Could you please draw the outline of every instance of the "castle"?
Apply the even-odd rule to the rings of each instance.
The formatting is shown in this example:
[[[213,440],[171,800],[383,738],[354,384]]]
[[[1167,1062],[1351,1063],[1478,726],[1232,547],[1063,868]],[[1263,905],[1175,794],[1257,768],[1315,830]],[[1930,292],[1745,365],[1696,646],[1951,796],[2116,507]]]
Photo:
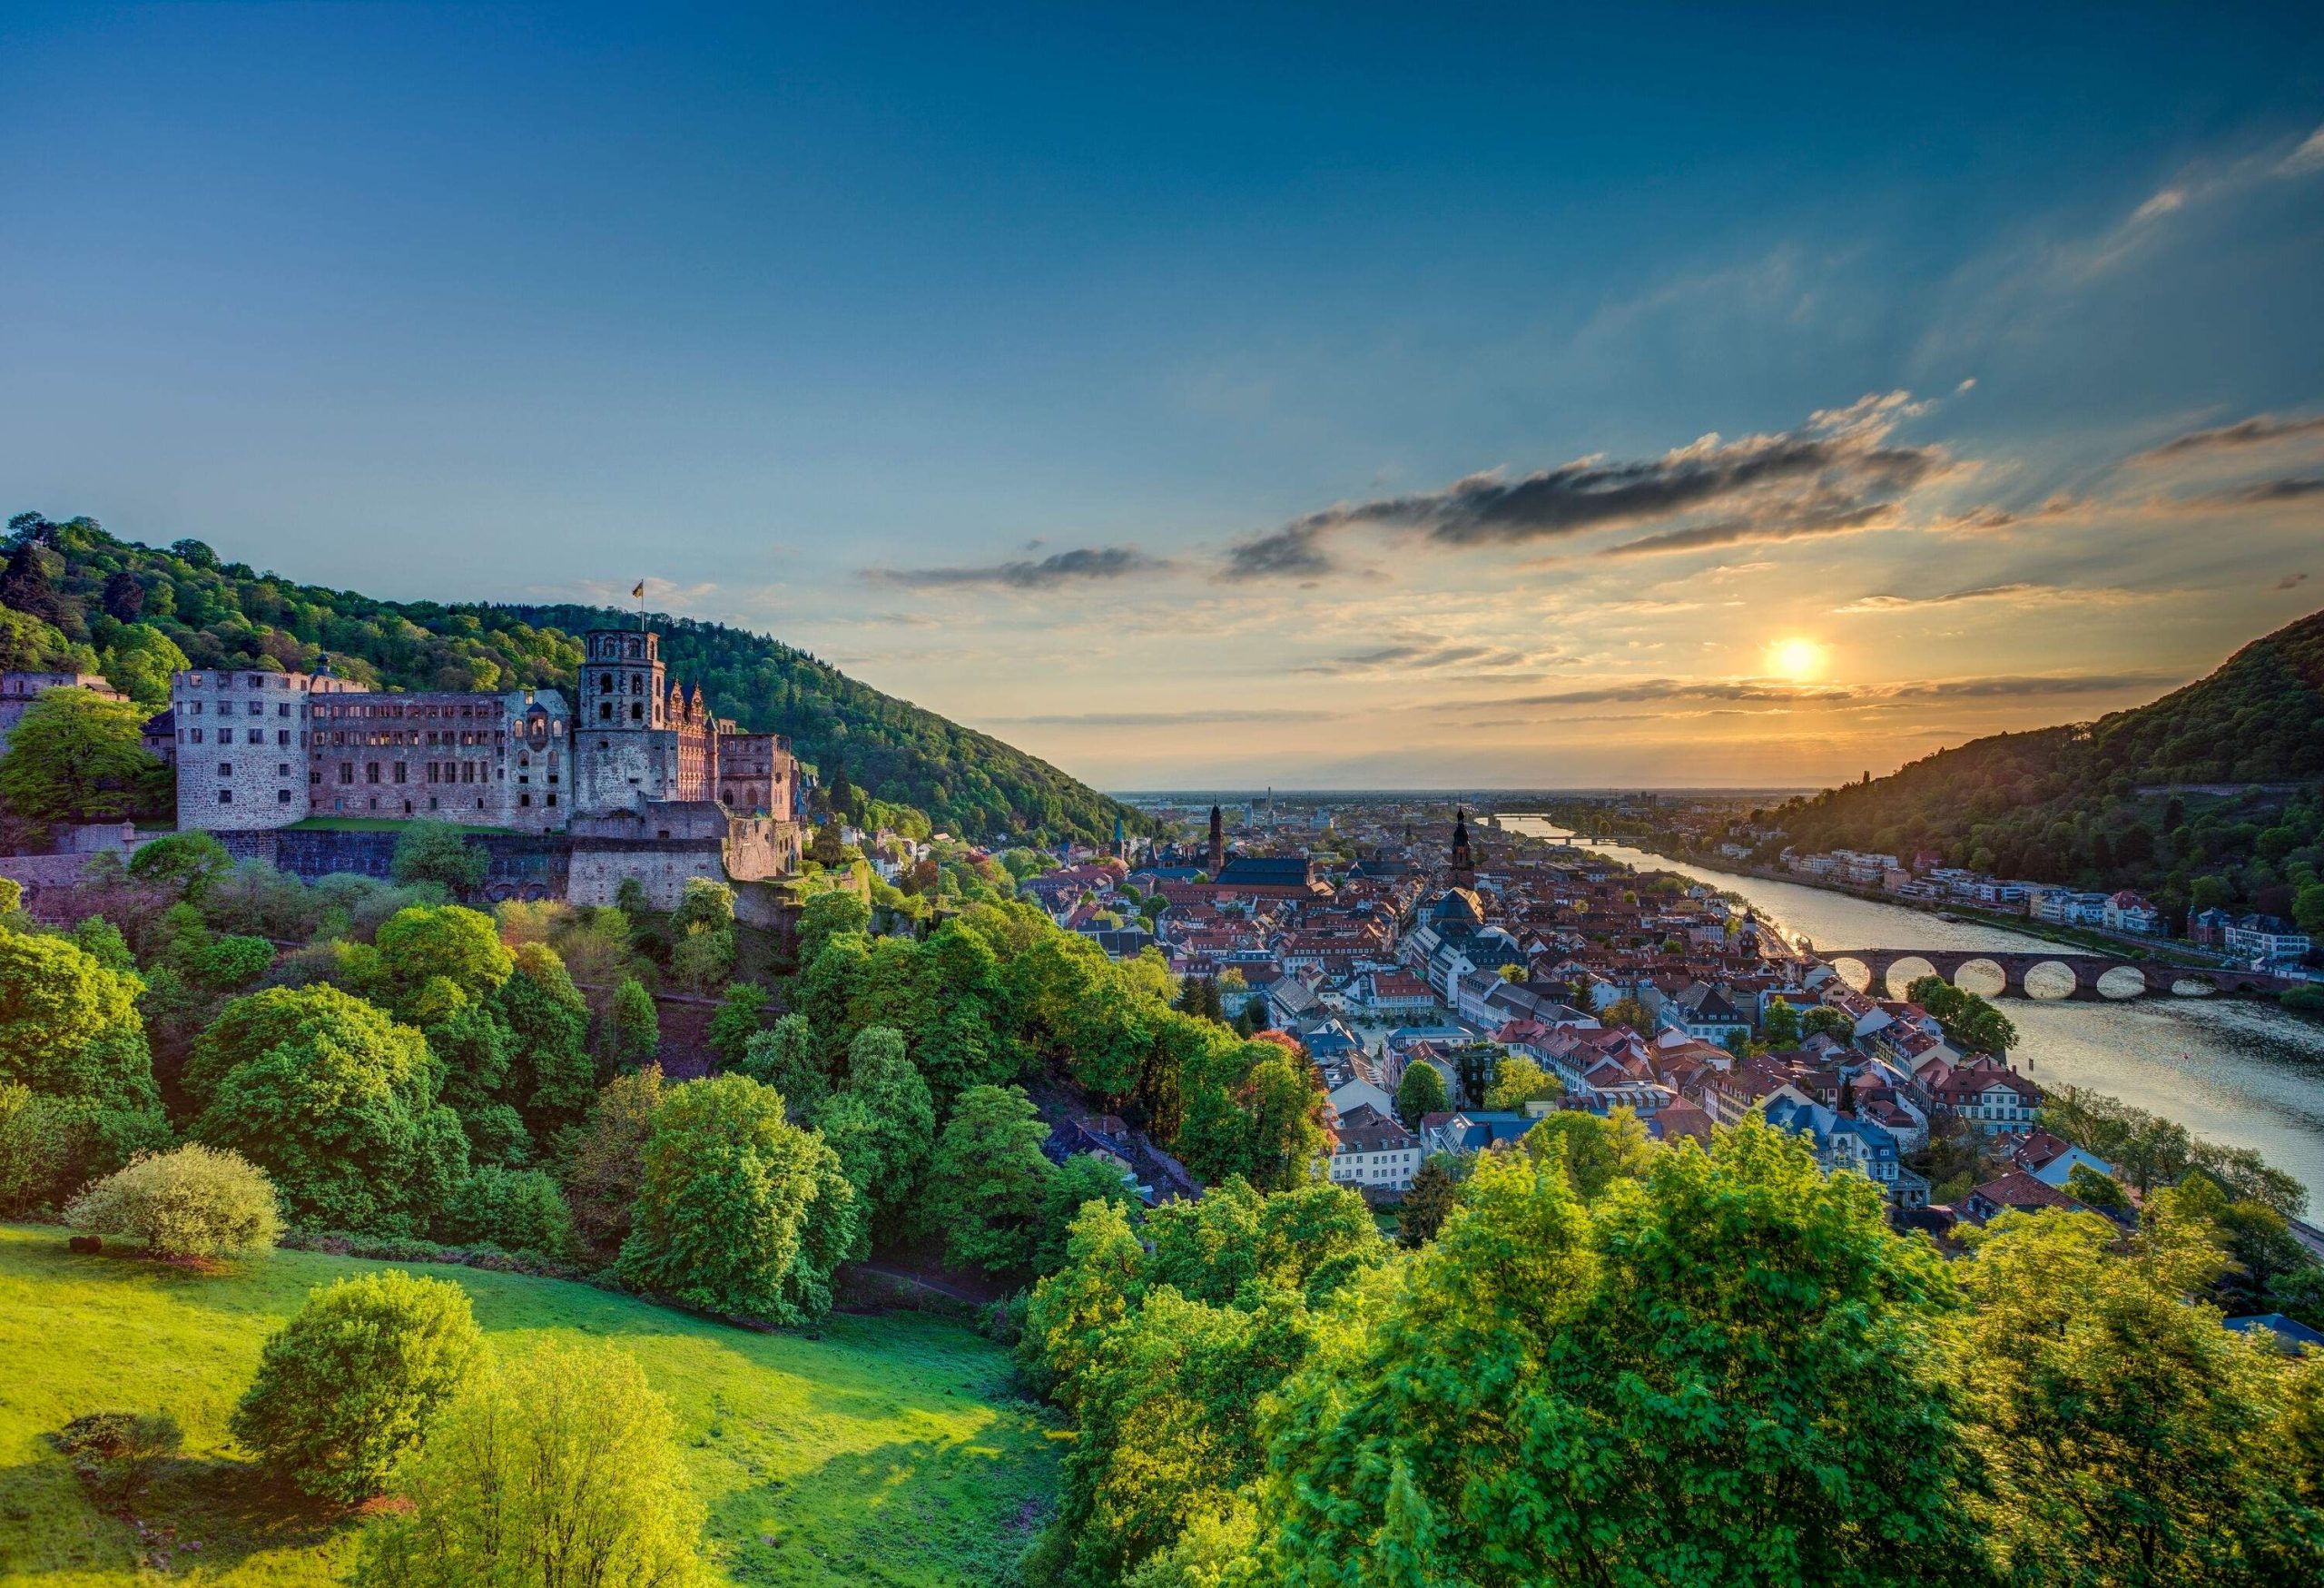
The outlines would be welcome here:
[[[330,674],[188,669],[172,676],[171,719],[180,827],[248,838],[229,847],[258,853],[261,838],[318,817],[317,827],[347,826],[345,819],[438,820],[542,839],[521,852],[536,860],[509,892],[559,892],[576,902],[607,902],[624,877],[636,877],[658,902],[673,903],[688,875],[760,881],[796,871],[802,851],[796,763],[780,735],[742,733],[732,720],[714,718],[698,685],[690,694],[666,676],[657,634],[639,628],[588,632],[575,712],[560,690],[522,688],[493,693],[369,691]],[[280,864],[280,842],[264,854]]]

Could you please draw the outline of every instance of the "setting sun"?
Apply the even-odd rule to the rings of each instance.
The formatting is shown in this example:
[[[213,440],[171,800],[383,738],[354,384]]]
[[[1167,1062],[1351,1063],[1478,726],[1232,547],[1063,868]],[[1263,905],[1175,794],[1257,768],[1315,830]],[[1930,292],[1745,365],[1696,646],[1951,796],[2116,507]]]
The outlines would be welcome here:
[[[1825,648],[1816,641],[1802,637],[1774,640],[1766,647],[1769,671],[1776,676],[1793,680],[1803,680],[1814,677],[1822,671],[1825,660]]]

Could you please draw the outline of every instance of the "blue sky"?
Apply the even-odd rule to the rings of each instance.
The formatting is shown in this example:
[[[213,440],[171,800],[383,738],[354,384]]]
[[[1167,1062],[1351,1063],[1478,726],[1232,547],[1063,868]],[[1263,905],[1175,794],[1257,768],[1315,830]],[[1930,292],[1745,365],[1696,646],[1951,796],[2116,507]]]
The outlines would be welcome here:
[[[86,513],[153,543],[193,534],[256,566],[388,596],[524,598],[615,594],[647,575],[663,607],[762,627],[1108,785],[1823,782],[2000,727],[2080,718],[2153,695],[2318,602],[2323,557],[2324,326],[2324,11],[2022,7],[1895,22],[1853,10],[1173,8],[40,7],[0,11],[0,472],[16,509]]]

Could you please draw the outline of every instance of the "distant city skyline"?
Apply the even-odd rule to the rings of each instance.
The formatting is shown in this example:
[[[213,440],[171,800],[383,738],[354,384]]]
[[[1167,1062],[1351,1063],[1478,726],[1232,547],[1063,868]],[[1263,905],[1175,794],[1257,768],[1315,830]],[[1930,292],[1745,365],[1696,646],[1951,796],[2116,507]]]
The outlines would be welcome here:
[[[2162,695],[2324,599],[2324,11],[2262,7],[1950,10],[1939,18],[1665,10],[1058,10],[20,6],[0,17],[0,83],[15,112],[0,164],[14,245],[0,255],[0,510],[88,515],[149,544],[191,536],[285,577],[402,600],[591,600],[744,625],[1111,788],[1791,788],[1852,779],[1990,732],[2085,719]]]

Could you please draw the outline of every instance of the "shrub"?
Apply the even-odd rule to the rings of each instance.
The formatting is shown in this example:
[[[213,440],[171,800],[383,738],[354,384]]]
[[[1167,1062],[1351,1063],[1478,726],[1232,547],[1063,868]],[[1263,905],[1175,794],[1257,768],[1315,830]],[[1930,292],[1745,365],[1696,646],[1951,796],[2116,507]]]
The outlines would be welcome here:
[[[533,1252],[561,1261],[571,1258],[577,1247],[573,1218],[552,1177],[542,1171],[487,1167],[473,1169],[454,1192],[438,1223],[444,1239],[460,1244],[488,1243],[505,1250]]]
[[[657,1057],[660,1042],[658,1014],[651,994],[635,977],[624,980],[615,990],[609,1019],[615,1060],[622,1066],[642,1064]]]
[[[468,1378],[482,1345],[467,1295],[458,1285],[387,1269],[313,1290],[301,1311],[265,1343],[257,1376],[231,1416],[233,1435],[310,1494],[353,1505],[379,1493],[395,1462],[419,1440],[431,1415]]]
[[[150,1256],[204,1258],[271,1248],[281,1231],[276,1192],[265,1174],[236,1153],[191,1143],[165,1154],[143,1156],[79,1194],[65,1209],[68,1223],[85,1231],[140,1238]]]
[[[673,1417],[630,1354],[610,1345],[549,1344],[481,1373],[451,1401],[438,1426],[399,1476],[409,1512],[379,1518],[363,1535],[354,1580],[362,1588],[466,1588],[469,1584],[589,1583],[684,1588],[707,1581],[697,1543],[706,1513],[693,1494],[676,1450]]]
[[[84,1415],[70,1421],[53,1436],[53,1443],[73,1465],[78,1476],[99,1495],[119,1505],[133,1502],[142,1494],[160,1464],[179,1453],[183,1436],[176,1420],[165,1413],[105,1411]]]

